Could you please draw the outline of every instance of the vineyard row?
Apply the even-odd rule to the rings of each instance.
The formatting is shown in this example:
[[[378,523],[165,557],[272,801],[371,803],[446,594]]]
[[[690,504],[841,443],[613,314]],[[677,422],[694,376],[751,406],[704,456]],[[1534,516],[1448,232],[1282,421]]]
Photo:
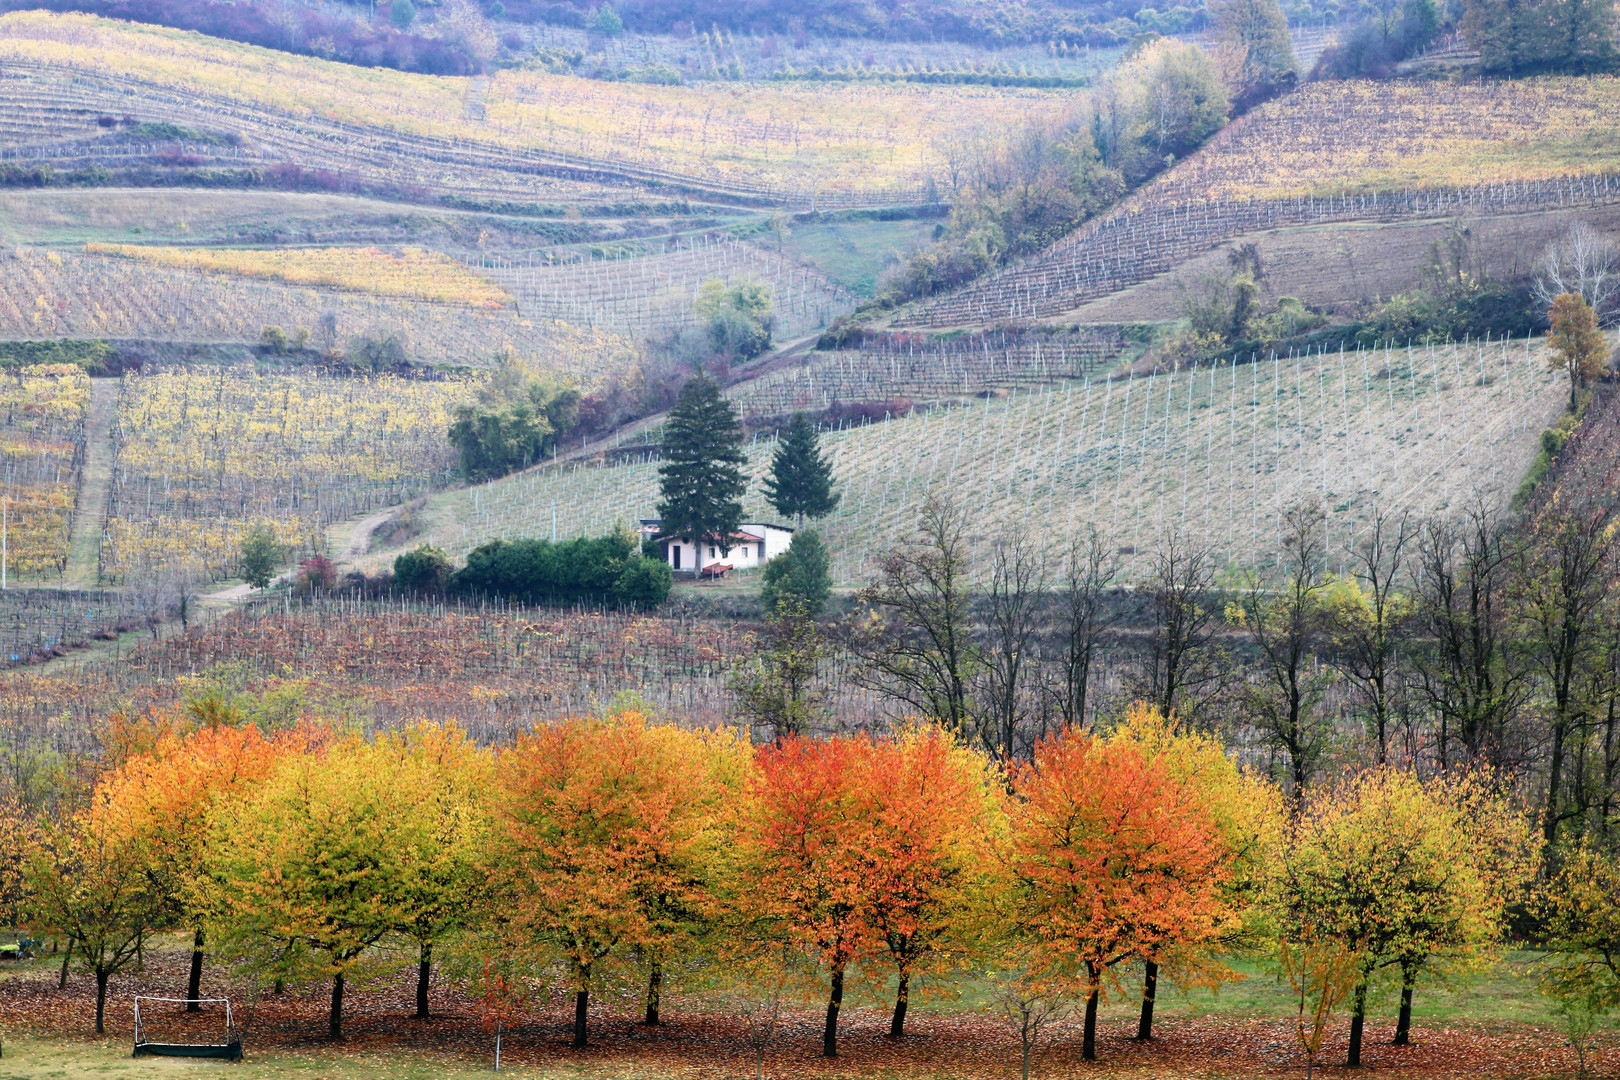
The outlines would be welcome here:
[[[927,300],[895,321],[897,326],[940,327],[1050,317],[1155,277],[1187,259],[1245,234],[1274,228],[1358,221],[1390,222],[1464,216],[1527,213],[1575,207],[1605,205],[1620,201],[1620,174],[1589,175],[1444,188],[1318,197],[1192,199],[1160,194],[1154,189],[1088,224],[1044,252],[947,295]]]

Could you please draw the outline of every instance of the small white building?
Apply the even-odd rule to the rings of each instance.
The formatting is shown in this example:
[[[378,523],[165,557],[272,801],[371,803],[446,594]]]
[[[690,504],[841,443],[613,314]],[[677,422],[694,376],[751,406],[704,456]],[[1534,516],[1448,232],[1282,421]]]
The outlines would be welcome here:
[[[675,573],[699,576],[717,576],[733,569],[746,569],[759,566],[788,550],[794,531],[791,527],[767,523],[743,523],[728,539],[729,547],[724,547],[716,540],[699,542],[691,538],[664,535],[659,519],[641,519],[641,530],[644,539],[650,538],[658,544],[661,555]]]

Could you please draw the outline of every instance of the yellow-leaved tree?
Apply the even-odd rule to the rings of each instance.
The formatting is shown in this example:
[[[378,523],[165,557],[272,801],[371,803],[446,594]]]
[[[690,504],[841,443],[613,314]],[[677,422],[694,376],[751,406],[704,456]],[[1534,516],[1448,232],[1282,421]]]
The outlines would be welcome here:
[[[1282,955],[1318,948],[1339,949],[1352,957],[1354,968],[1348,1065],[1359,1067],[1368,997],[1376,975],[1393,968],[1401,973],[1402,1007],[1398,1038],[1404,1041],[1409,1027],[1411,998],[1418,974],[1427,969],[1443,976],[1485,968],[1495,960],[1506,903],[1532,876],[1537,843],[1530,823],[1480,777],[1421,779],[1410,771],[1384,766],[1311,791],[1266,882],[1266,898]]]
[[[219,899],[211,910],[223,953],[278,976],[299,972],[330,976],[332,988],[327,1032],[333,1040],[341,1040],[344,991],[349,973],[368,951],[389,936],[414,928],[424,902],[439,910],[446,906],[424,896],[433,887],[457,888],[431,876],[436,863],[456,865],[458,858],[444,855],[443,817],[423,811],[423,766],[417,755],[401,752],[393,739],[370,744],[358,739],[346,739],[314,752],[285,757],[259,785],[219,808],[210,837],[210,885]],[[452,746],[461,740],[453,731],[442,736]]]

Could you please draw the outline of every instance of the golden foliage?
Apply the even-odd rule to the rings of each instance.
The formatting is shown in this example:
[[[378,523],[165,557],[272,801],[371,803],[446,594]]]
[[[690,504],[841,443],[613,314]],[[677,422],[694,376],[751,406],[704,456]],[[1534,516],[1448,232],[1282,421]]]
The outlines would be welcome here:
[[[234,249],[205,249],[91,242],[85,245],[86,253],[140,259],[168,267],[192,269],[308,285],[329,286],[348,290],[440,302],[500,308],[513,302],[509,294],[497,284],[471,271],[462,262],[446,254],[409,247],[398,255],[372,248]]]

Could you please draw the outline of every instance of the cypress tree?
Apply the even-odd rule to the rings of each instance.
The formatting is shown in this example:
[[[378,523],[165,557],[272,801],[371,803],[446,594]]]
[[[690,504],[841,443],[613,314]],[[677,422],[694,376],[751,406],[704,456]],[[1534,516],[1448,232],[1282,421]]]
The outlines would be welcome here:
[[[815,519],[823,517],[836,508],[840,498],[832,489],[832,463],[820,453],[818,432],[803,413],[795,412],[773,455],[771,473],[763,482],[768,501],[783,515],[796,517],[801,524],[805,516]]]
[[[659,469],[662,501],[657,506],[665,533],[715,543],[729,552],[731,535],[739,528],[742,512],[740,498],[747,487],[742,471],[747,459],[742,449],[744,435],[736,409],[722,397],[718,385],[701,373],[686,384],[668,418],[662,446],[663,461]]]

